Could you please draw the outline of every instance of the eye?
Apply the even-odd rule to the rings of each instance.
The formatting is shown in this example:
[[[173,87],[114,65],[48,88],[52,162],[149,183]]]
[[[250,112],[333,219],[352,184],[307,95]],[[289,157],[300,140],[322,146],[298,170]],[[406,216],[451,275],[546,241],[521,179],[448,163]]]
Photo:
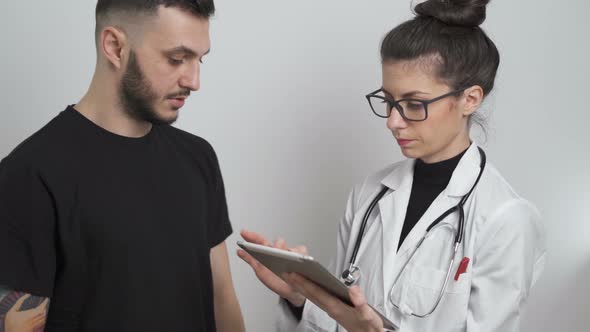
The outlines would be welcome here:
[[[169,58],[169,63],[172,65],[181,65],[184,61],[184,59]]]
[[[407,102],[404,108],[405,108],[410,111],[421,111],[423,108],[423,104],[419,102],[415,102],[409,101],[411,102]]]

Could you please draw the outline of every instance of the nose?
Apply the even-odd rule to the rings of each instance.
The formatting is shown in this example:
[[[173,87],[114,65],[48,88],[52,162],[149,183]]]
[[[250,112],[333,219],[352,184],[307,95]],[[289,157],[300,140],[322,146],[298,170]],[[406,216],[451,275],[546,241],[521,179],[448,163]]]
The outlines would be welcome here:
[[[407,121],[404,119],[396,108],[393,108],[387,120],[387,127],[391,130],[397,130],[408,127],[407,126]]]
[[[183,74],[180,80],[179,84],[181,88],[185,88],[190,90],[195,91],[199,90],[200,86],[200,64],[197,60],[196,64],[187,67],[186,71]]]

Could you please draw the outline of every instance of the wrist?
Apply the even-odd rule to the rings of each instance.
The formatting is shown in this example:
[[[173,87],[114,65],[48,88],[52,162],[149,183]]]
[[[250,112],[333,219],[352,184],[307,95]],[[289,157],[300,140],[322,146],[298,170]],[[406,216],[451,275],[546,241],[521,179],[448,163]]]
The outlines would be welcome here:
[[[306,301],[306,298],[300,294],[296,294],[285,299],[292,305],[296,307],[303,307]]]

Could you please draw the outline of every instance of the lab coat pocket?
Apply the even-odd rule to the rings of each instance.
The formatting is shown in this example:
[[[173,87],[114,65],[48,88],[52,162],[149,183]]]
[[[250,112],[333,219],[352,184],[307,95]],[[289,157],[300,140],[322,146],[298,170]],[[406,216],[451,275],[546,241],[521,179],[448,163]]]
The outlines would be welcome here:
[[[447,273],[447,271],[425,266],[409,266],[410,272],[410,276],[408,280],[408,286],[420,289],[424,289],[425,294],[433,293],[437,297],[443,287]],[[459,266],[455,263],[453,268],[446,288],[444,293],[462,293],[468,291],[471,275],[468,271],[460,275],[457,281],[454,280],[454,274]]]
[[[446,331],[461,331],[465,324],[471,281],[471,273],[469,271],[460,275],[457,281],[454,280],[454,276],[457,266],[452,269],[447,286],[443,291],[443,286],[448,271],[425,266],[409,266],[409,275],[406,281],[405,289],[402,296],[402,301],[406,310],[418,315],[424,315],[429,313],[434,309],[433,314],[424,318],[416,318],[420,322],[419,326],[426,327],[435,328]],[[440,295],[442,290],[442,297],[435,309],[435,306]],[[409,321],[416,321],[413,316]],[[424,329],[424,331],[430,331],[430,329]]]
[[[415,314],[422,315],[429,313],[435,305],[443,286],[446,275],[445,272],[433,268],[421,266],[411,266],[409,270],[409,276],[406,283],[406,288],[404,293],[402,302],[405,304],[405,307]]]

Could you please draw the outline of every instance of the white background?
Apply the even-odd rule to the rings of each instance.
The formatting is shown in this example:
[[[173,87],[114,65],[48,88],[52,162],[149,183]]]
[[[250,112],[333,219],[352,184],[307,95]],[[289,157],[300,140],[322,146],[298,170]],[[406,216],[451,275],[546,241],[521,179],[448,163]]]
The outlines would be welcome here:
[[[252,1],[217,1],[218,13],[212,21],[212,51],[202,68],[202,88],[183,110],[177,126],[208,139],[217,150],[226,184],[230,213],[236,233],[228,239],[234,280],[249,331],[271,331],[276,298],[260,286],[248,267],[235,256],[237,231],[245,227],[273,237],[283,235],[292,243],[306,243],[314,256],[326,263],[334,253],[336,228],[343,210],[348,190],[366,175],[402,157],[383,120],[372,116],[363,95],[380,86],[379,41],[389,29],[411,17],[408,0],[366,1],[309,0],[293,1],[262,0]],[[554,1],[542,0],[496,1],[490,3],[485,29],[498,46],[502,59],[495,92],[483,109],[491,115],[489,136],[484,145],[488,156],[519,193],[536,204],[542,212],[547,234],[548,263],[545,273],[530,296],[523,320],[523,331],[588,331],[590,297],[590,170],[588,101],[590,5],[584,0]],[[0,7],[0,157],[4,157],[19,143],[61,111],[69,103],[76,103],[86,90],[94,69],[95,53],[93,37],[95,0],[63,0],[59,1],[3,1]]]

